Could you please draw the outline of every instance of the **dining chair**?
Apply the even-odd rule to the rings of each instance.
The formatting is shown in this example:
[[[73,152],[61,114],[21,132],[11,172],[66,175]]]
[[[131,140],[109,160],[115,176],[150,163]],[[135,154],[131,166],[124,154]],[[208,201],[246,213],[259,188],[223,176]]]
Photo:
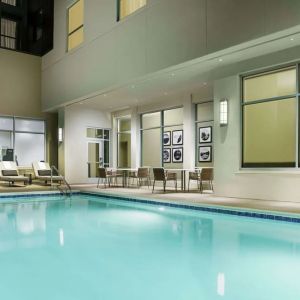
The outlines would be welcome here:
[[[153,183],[152,194],[154,191],[154,189],[156,181],[162,181],[163,183],[163,187],[165,193],[166,190],[166,185],[167,181],[174,181],[176,192],[177,190],[177,175],[176,173],[167,171],[163,168],[153,168],[154,181]]]
[[[116,173],[112,171],[109,171],[105,168],[101,167],[97,170],[99,170],[99,174],[97,188],[98,188],[100,183],[100,179],[102,179],[104,183],[104,185],[105,189],[107,184],[108,184],[110,188],[112,181],[112,179],[114,179],[116,184],[116,180],[117,176]]]
[[[201,194],[203,191],[203,183],[208,183],[209,186],[212,191],[214,191],[213,182],[213,168],[203,168],[201,169],[200,180],[200,188]]]
[[[139,187],[141,187],[144,180],[147,183],[148,187],[149,188],[151,184],[150,171],[150,167],[139,167],[137,171],[131,172],[129,174],[129,178],[134,180],[135,179],[136,179],[138,188]]]
[[[190,191],[190,182],[192,181],[196,181],[197,183],[197,189],[200,190],[201,176],[201,172],[200,170],[197,170],[189,172],[188,187],[188,191]]]

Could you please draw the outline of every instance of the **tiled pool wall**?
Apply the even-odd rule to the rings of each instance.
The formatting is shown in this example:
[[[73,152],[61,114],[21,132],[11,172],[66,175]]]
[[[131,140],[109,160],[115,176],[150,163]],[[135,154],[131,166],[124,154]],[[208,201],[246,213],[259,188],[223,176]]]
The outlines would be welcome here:
[[[179,203],[169,202],[161,202],[158,200],[153,200],[141,198],[138,198],[126,196],[110,195],[106,193],[80,192],[85,195],[97,196],[103,198],[132,202],[140,203],[145,204],[149,204],[163,206],[167,206],[177,208],[196,210],[199,211],[216,213],[243,217],[261,219],[273,220],[278,221],[294,223],[300,223],[300,216],[286,216],[280,215],[280,212],[276,213],[272,213],[256,211],[244,211],[240,209],[229,209],[225,208],[196,205]]]
[[[250,218],[261,219],[273,220],[277,221],[293,223],[300,223],[300,216],[280,215],[280,212],[271,213],[267,212],[246,210],[239,209],[232,209],[221,207],[214,207],[208,206],[187,204],[161,201],[157,200],[152,200],[144,198],[140,198],[125,196],[112,195],[105,193],[97,192],[75,191],[71,195],[85,195],[99,197],[109,199],[146,204],[165,206],[176,208],[186,209],[207,212],[223,214]],[[62,194],[58,192],[39,192],[37,193],[18,193],[6,194],[0,195],[0,204],[2,199],[30,198],[48,197],[59,196]]]

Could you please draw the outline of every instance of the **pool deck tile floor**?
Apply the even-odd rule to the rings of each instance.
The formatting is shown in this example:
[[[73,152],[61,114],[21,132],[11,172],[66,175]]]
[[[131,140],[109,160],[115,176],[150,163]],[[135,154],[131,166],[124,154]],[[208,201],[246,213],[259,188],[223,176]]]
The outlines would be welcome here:
[[[287,213],[300,214],[300,198],[299,202],[279,201],[266,200],[244,199],[221,197],[216,196],[209,191],[206,191],[202,194],[196,190],[192,190],[189,192],[185,192],[169,190],[165,193],[158,187],[153,194],[151,188],[144,187],[140,188],[133,187],[127,188],[118,187],[104,188],[103,187],[97,188],[95,184],[84,184],[82,185],[73,185],[71,189],[89,192],[106,193],[110,195],[119,195],[129,197],[142,198],[159,201],[161,202],[166,201],[166,202],[171,201],[177,203],[195,205],[203,205],[228,207],[238,209],[242,209],[259,210],[263,211]],[[0,195],[4,193],[34,192],[57,191],[57,188],[38,184],[34,184],[26,186],[19,185],[10,187],[6,184],[2,184],[0,187]]]
[[[164,193],[161,189],[157,188],[153,194],[151,189],[145,188],[120,188],[122,187],[114,188],[98,188],[94,185],[77,185],[73,188],[83,191],[89,192],[106,193],[112,195],[121,195],[128,197],[143,198],[160,201],[161,202],[166,201],[171,201],[176,203],[196,205],[202,205],[217,206],[255,210],[279,212],[287,213],[300,214],[300,202],[277,201],[267,200],[244,199],[221,197],[216,196],[209,191],[206,191],[202,194],[193,189],[191,192],[176,192],[171,190]]]

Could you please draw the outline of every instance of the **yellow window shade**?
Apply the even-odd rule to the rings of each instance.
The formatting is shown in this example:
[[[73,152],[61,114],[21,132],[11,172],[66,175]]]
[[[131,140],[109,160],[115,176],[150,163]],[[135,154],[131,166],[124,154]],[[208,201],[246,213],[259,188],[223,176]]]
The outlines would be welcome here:
[[[72,7],[69,8],[68,21],[68,32],[69,34],[83,25],[84,17],[84,1],[82,0],[77,1]]]
[[[142,7],[146,5],[147,0],[120,0],[120,10],[119,14],[120,18],[121,19],[131,14]]]
[[[83,31],[83,27],[82,27],[76,31],[70,35],[69,34],[68,41],[68,50],[70,50],[76,47],[82,43],[84,38]]]

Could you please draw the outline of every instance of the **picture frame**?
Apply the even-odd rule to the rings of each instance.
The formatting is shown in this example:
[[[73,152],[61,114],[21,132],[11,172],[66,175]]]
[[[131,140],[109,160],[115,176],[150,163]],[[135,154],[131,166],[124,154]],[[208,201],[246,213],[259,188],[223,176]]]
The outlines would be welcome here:
[[[212,146],[199,146],[198,153],[198,161],[201,163],[208,162],[212,162]]]
[[[182,163],[183,161],[183,147],[179,147],[177,148],[172,148],[172,162],[175,163]]]
[[[171,148],[164,148],[163,151],[163,163],[171,163]]]
[[[199,130],[199,144],[212,143],[212,138],[213,130],[212,126],[208,126],[204,127],[200,127]]]
[[[172,131],[172,145],[174,146],[183,145],[183,130],[176,130]]]
[[[171,146],[171,131],[165,131],[163,134],[163,145],[166,146]]]

